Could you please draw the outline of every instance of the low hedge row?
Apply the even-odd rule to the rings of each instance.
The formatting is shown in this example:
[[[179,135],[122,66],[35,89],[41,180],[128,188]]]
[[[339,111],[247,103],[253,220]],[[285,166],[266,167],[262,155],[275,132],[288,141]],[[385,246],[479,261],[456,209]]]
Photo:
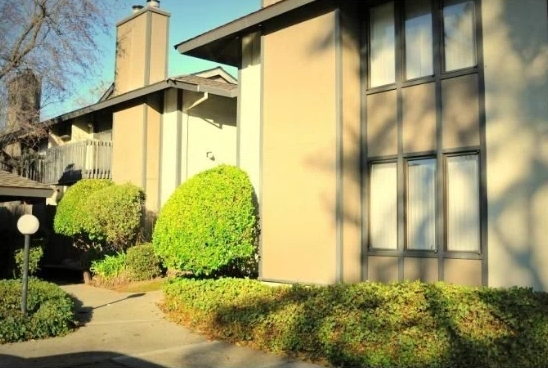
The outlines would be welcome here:
[[[0,343],[15,342],[63,335],[69,332],[74,326],[73,302],[67,293],[54,284],[30,278],[29,284],[27,304],[28,316],[24,318],[21,312],[21,294],[22,286],[20,280],[0,280]]]
[[[535,367],[548,366],[548,295],[523,288],[498,289],[455,286],[442,283],[429,284],[410,282],[390,284],[364,283],[324,287],[314,286],[270,287],[251,279],[190,280],[186,279],[169,283],[164,286],[165,299],[163,309],[173,319],[216,338],[226,339],[232,342],[246,342],[255,347],[276,352],[282,352],[342,367]]]

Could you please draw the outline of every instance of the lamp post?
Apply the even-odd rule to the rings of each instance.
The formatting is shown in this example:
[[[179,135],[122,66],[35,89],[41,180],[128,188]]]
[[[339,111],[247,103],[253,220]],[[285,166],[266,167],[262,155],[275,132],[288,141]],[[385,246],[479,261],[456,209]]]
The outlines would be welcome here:
[[[28,277],[29,259],[30,235],[34,234],[39,228],[39,223],[38,219],[34,216],[29,214],[25,214],[18,219],[17,226],[18,230],[24,235],[24,259],[22,281],[22,292],[21,311],[25,316],[27,312]]]

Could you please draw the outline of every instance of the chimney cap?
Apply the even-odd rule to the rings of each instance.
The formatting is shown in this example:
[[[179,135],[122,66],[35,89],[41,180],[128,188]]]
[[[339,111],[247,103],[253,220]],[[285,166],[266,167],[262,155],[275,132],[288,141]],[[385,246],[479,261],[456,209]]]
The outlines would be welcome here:
[[[141,10],[142,8],[143,10],[143,6],[141,5],[133,5],[132,7],[133,13],[135,13]]]
[[[151,7],[159,8],[160,4],[160,0],[147,0],[147,5]]]

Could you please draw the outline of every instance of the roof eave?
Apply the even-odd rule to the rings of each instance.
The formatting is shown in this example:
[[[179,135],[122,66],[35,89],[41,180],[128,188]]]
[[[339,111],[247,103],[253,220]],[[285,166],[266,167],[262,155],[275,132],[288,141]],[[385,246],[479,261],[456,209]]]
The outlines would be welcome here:
[[[164,90],[168,88],[175,88],[198,92],[207,92],[224,97],[232,98],[237,97],[237,89],[231,90],[230,91],[210,86],[205,86],[181,82],[172,79],[168,79],[136,90],[135,90],[116,96],[104,101],[67,113],[51,119],[42,123],[47,124],[53,124],[75,118],[133,100],[143,97],[150,94]]]
[[[238,62],[234,57],[227,56],[223,57],[218,55],[226,55],[226,52],[213,52],[214,46],[226,48],[226,44],[237,38],[242,34],[250,33],[260,28],[265,23],[284,14],[319,0],[284,0],[252,13],[188,40],[178,43],[173,47],[182,54],[197,57],[238,67]],[[238,54],[238,51],[233,50],[232,55]]]
[[[35,188],[23,187],[1,186],[0,184],[0,196],[4,197],[27,198],[48,198],[52,196],[54,192],[52,188]]]

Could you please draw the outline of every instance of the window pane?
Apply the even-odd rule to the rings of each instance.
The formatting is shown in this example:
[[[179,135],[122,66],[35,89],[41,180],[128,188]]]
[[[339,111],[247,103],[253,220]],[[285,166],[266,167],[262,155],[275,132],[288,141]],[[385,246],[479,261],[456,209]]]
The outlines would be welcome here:
[[[395,82],[395,38],[394,15],[394,4],[392,2],[379,6],[371,8],[370,41],[371,46],[370,65],[370,86],[374,87],[389,84]]]
[[[425,76],[433,75],[433,51],[432,28],[431,0],[406,0],[406,7],[405,34],[406,56],[406,79],[412,79]]]
[[[444,25],[445,68],[446,71],[451,71],[468,67],[472,67],[476,65],[476,47],[475,24],[475,10],[473,1],[454,0],[446,1],[443,11]]]
[[[408,162],[407,214],[407,248],[419,250],[435,250],[435,243],[436,231],[435,222],[436,218],[435,205],[436,159],[426,159],[424,160],[414,160]]]
[[[382,249],[397,249],[397,167],[396,163],[373,164],[371,168],[370,189],[370,238],[372,247]]]
[[[476,252],[480,250],[479,233],[479,227],[480,223],[479,214],[479,190],[478,159],[477,155],[464,155],[466,156],[450,157],[447,158],[447,249],[454,251],[472,251]]]

